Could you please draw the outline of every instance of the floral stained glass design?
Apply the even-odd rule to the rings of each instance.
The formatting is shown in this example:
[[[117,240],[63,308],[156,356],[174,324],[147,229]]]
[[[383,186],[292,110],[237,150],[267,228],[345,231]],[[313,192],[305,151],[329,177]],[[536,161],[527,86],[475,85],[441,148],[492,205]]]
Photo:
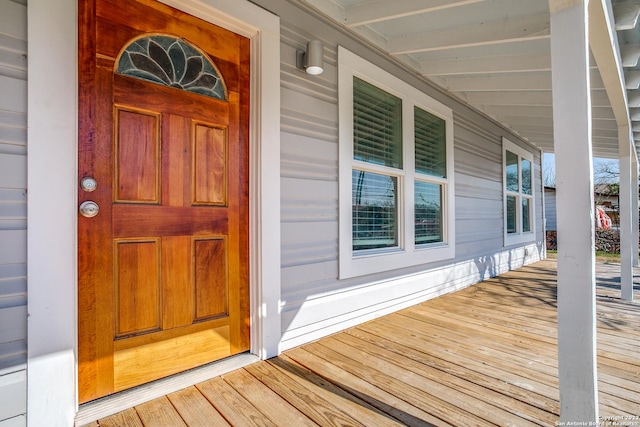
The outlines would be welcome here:
[[[153,35],[137,39],[128,45],[120,57],[116,69],[117,73],[134,77],[171,87],[219,99],[226,100],[226,87],[215,66],[201,51],[179,38],[165,35]]]

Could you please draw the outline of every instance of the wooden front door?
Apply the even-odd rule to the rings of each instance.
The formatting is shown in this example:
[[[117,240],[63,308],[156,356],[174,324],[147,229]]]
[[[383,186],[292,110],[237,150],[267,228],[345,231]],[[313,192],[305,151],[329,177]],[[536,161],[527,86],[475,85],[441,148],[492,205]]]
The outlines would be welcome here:
[[[80,0],[79,5],[79,202],[82,206],[78,221],[79,285],[79,401],[84,402],[219,359],[249,350],[248,198],[249,40],[152,0]]]

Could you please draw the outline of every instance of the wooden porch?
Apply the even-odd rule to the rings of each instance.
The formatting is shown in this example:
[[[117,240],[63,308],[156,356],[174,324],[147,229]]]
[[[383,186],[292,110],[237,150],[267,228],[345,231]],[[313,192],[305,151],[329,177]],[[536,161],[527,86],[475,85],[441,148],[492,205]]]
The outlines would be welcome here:
[[[432,300],[286,352],[279,357],[254,364],[97,421],[88,426],[292,426],[429,426],[503,426],[554,425],[559,419],[559,398],[557,374],[556,261],[544,261],[508,273],[458,292]],[[636,302],[620,301],[619,265],[599,263],[597,267],[598,367],[600,415],[604,425],[640,425],[640,305],[638,300],[640,270],[635,271]]]

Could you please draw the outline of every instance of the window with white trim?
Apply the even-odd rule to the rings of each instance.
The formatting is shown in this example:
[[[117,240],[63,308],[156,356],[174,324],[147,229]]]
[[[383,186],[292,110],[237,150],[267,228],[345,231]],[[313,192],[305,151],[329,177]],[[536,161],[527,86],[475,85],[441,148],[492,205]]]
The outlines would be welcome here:
[[[535,240],[534,214],[533,168],[533,155],[507,139],[503,138],[503,178],[504,184],[503,188],[504,200],[504,233],[505,245],[521,244]]]
[[[339,51],[339,116],[340,154],[339,158],[340,226],[340,278],[347,278],[453,258],[455,254],[454,234],[453,135],[453,117],[450,109],[394,76],[341,47]]]

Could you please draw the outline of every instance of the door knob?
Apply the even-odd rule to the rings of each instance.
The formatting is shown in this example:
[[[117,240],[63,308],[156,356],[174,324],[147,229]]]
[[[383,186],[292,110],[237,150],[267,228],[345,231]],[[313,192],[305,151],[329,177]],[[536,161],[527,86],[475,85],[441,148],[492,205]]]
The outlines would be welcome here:
[[[88,218],[94,217],[98,214],[99,210],[99,208],[98,204],[93,201],[84,201],[80,206],[79,210],[81,215]]]

